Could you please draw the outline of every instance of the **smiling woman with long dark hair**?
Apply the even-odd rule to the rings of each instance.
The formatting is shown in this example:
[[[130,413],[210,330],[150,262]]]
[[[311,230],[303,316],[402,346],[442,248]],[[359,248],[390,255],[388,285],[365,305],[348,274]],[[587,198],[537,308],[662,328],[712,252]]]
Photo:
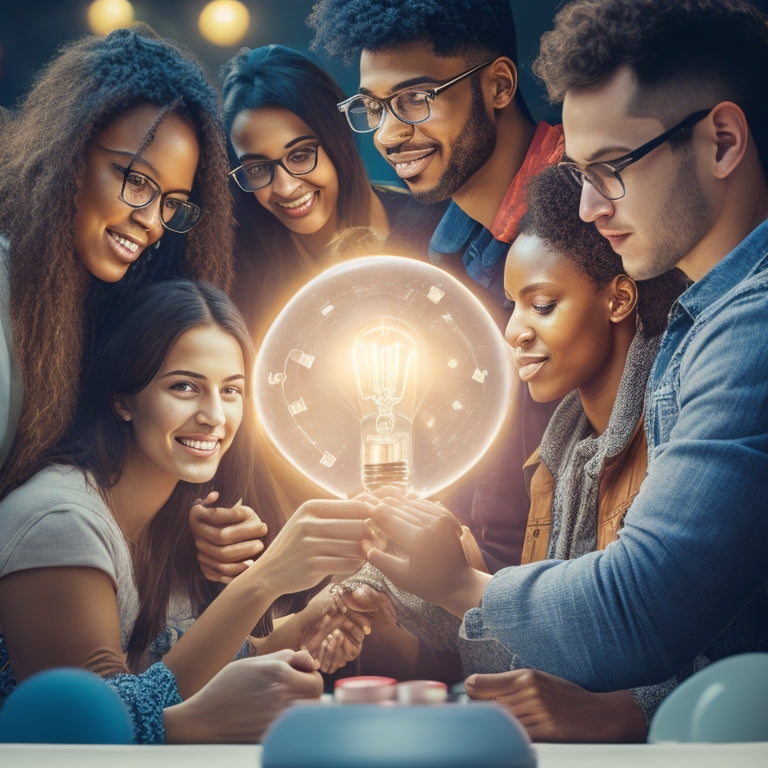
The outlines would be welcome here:
[[[231,504],[245,491],[253,468],[252,347],[243,319],[224,292],[207,284],[175,279],[147,286],[130,301],[109,339],[94,360],[85,381],[81,407],[69,436],[45,458],[38,472],[0,501],[0,703],[21,680],[50,667],[83,667],[102,676],[128,706],[138,742],[189,741],[256,741],[279,711],[292,699],[319,696],[323,684],[308,653],[285,650],[228,664],[248,643],[251,630],[279,596],[313,587],[331,572],[353,573],[364,560],[361,541],[367,534],[368,507],[360,501],[311,501],[298,509],[261,556],[217,595],[159,662],[148,663],[149,644],[165,623],[170,585],[187,592],[192,601],[196,568],[186,516],[193,501],[214,490]],[[169,498],[180,488],[189,503],[169,506]]]
[[[175,43],[161,38],[143,24],[102,37],[87,36],[68,43],[38,75],[31,89],[3,125],[0,146],[0,362],[0,436],[0,492],[28,476],[34,461],[67,432],[77,401],[81,363],[89,359],[93,337],[111,311],[140,285],[174,275],[205,280],[226,289],[231,283],[231,199],[226,181],[227,159],[216,94],[195,56]]]

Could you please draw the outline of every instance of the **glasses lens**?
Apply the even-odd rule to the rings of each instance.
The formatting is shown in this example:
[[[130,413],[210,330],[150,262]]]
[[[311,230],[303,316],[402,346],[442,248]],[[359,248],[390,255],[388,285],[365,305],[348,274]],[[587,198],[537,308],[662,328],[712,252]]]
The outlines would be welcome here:
[[[196,225],[200,218],[202,211],[198,206],[185,199],[169,195],[164,195],[161,213],[162,220],[166,228],[172,231],[181,233],[189,231]]]
[[[584,175],[578,167],[568,162],[562,162],[558,164],[558,168],[563,172],[567,179],[573,183],[579,189],[583,186],[584,180]]]
[[[123,181],[122,198],[129,205],[136,207],[141,207],[149,204],[157,194],[159,190],[152,180],[148,177],[141,173],[129,170],[125,172]]]
[[[624,188],[620,177],[617,172],[609,165],[601,163],[595,163],[584,168],[584,175],[587,181],[604,197],[610,200],[615,200],[624,196]]]
[[[363,133],[375,130],[380,124],[384,107],[381,103],[373,99],[362,96],[352,100],[348,103],[346,112],[348,121],[354,131]]]
[[[310,172],[317,166],[318,146],[309,145],[300,147],[290,152],[286,157],[284,162],[287,169],[291,174],[303,175]]]
[[[270,163],[249,163],[240,167],[234,174],[236,181],[241,188],[246,191],[255,191],[264,187],[270,184],[274,177],[274,164]]]
[[[424,121],[430,117],[429,101],[426,92],[422,91],[403,91],[395,96],[391,103],[392,110],[399,119],[408,123],[418,123]]]
[[[566,175],[573,182],[580,188],[586,182],[596,189],[605,199],[616,200],[624,196],[625,191],[619,174],[611,166],[601,163],[595,163],[582,168],[571,162],[562,162],[557,165]]]

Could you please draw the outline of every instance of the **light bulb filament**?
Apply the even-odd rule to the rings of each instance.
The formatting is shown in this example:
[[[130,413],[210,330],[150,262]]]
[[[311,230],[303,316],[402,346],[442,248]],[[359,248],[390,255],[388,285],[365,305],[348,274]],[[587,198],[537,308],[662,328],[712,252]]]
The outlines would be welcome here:
[[[412,450],[411,430],[415,409],[416,344],[408,333],[383,320],[379,320],[363,329],[355,339],[352,351],[361,416],[361,475],[364,486],[369,489],[381,484],[395,482],[408,483]]]
[[[357,366],[359,390],[363,399],[370,400],[375,404],[377,411],[375,427],[378,434],[391,434],[395,425],[395,409],[402,401],[405,395],[413,358],[413,348],[406,349],[398,340],[393,343],[380,343],[376,341],[361,342],[358,348],[359,357]],[[361,375],[365,378],[364,382],[360,380]]]

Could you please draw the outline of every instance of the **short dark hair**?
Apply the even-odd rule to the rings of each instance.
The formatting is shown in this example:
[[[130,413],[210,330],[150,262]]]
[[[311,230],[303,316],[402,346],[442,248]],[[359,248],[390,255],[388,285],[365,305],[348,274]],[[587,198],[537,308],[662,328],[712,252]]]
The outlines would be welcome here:
[[[436,56],[444,57],[464,55],[472,59],[491,56],[507,56],[517,65],[517,50],[514,18],[509,0],[318,0],[306,22],[316,33],[311,45],[313,50],[325,50],[329,55],[342,57],[347,64],[363,50],[377,51],[416,42],[432,42]]]
[[[520,228],[521,234],[534,236],[544,241],[573,262],[580,271],[598,286],[605,285],[624,271],[621,259],[613,250],[608,242],[597,230],[593,223],[587,223],[579,218],[580,191],[558,167],[551,166],[527,182],[527,210],[521,221]]]
[[[545,83],[552,102],[562,101],[566,91],[593,85],[610,76],[621,66],[630,67],[639,84],[631,106],[637,115],[646,115],[651,111],[673,123],[686,113],[709,108],[721,101],[734,101],[744,111],[764,168],[768,169],[768,17],[751,4],[740,0],[574,0],[557,12],[554,29],[542,35],[539,55],[533,66],[534,71]]]

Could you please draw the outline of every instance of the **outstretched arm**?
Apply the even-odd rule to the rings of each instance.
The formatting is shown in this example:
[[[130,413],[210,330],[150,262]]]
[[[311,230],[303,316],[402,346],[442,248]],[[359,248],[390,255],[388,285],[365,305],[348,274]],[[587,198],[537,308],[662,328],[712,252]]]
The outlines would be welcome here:
[[[166,655],[163,660],[176,675],[182,696],[186,697],[198,690],[235,655],[255,624],[278,596],[311,588],[327,576],[335,574],[347,575],[357,570],[365,560],[361,542],[368,536],[370,507],[362,501],[330,500],[316,500],[303,503],[291,517],[270,545],[249,568],[229,583]]]

